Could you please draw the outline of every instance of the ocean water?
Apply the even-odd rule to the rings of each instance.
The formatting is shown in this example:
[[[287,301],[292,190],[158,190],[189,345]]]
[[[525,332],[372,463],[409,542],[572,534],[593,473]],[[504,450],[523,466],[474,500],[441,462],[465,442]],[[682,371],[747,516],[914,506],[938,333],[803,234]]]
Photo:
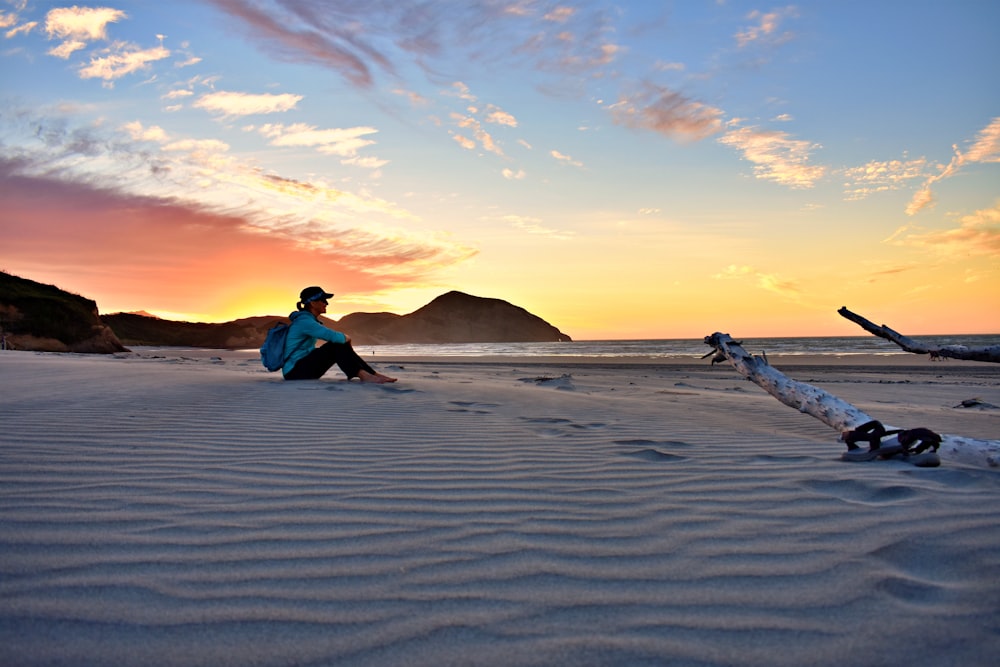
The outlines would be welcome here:
[[[371,355],[375,358],[397,355],[402,356],[480,357],[489,356],[553,356],[606,358],[625,357],[650,358],[700,358],[710,352],[711,348],[700,339],[651,339],[647,340],[602,340],[562,342],[432,344],[415,344],[355,346],[362,355]],[[887,340],[869,336],[828,337],[738,338],[746,351],[753,354],[784,355],[822,355],[837,356],[860,355],[911,355]],[[969,347],[1000,345],[1000,334],[991,335],[911,336],[912,339],[935,345],[965,345]]]

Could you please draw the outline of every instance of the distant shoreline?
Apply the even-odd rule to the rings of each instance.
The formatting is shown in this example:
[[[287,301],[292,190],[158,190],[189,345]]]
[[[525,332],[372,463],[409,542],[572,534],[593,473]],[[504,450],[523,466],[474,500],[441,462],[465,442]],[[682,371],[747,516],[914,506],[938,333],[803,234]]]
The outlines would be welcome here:
[[[403,363],[458,365],[522,365],[582,367],[637,366],[667,366],[705,369],[713,367],[709,360],[693,355],[689,357],[683,356],[657,357],[640,355],[607,357],[576,355],[537,355],[495,354],[489,355],[379,354],[360,346],[358,353],[376,365]],[[946,371],[953,369],[966,373],[977,367],[987,373],[1000,373],[1000,369],[988,363],[957,360],[935,361],[926,356],[901,351],[875,354],[855,353],[833,354],[767,354],[768,360],[776,367],[807,367],[908,368]],[[180,356],[200,360],[211,359],[251,361],[258,359],[259,351],[250,349],[236,350],[158,346],[134,346],[131,353],[140,358],[154,358],[162,356]],[[715,367],[730,370],[727,364],[716,363]]]

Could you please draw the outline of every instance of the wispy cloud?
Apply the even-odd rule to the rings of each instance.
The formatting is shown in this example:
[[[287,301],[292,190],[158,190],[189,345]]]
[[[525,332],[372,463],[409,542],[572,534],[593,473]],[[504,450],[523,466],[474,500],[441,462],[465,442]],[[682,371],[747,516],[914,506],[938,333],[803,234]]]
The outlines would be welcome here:
[[[13,13],[4,14],[0,11],[0,28],[9,28],[4,34],[5,38],[12,39],[20,35],[26,35],[32,32],[38,25],[38,21],[29,21],[22,24],[18,25],[19,18],[17,14]]]
[[[474,103],[478,102],[477,98],[471,92],[467,84],[461,81],[454,81],[449,87],[442,91],[442,95],[450,97],[456,97],[470,103]]]
[[[473,151],[478,145],[484,150],[501,156],[505,154],[502,149],[496,142],[492,134],[485,129],[480,121],[473,116],[459,113],[452,113],[450,117],[459,129],[473,134],[474,140],[460,134],[454,135],[456,141],[465,148]]]
[[[376,143],[365,136],[378,132],[375,128],[362,126],[347,128],[318,129],[314,126],[300,123],[290,125],[266,124],[257,129],[260,134],[270,139],[271,145],[289,147],[305,146],[317,148],[318,152],[346,157],[355,156],[360,149]]]
[[[826,169],[821,166],[809,164],[810,153],[819,146],[803,140],[793,139],[787,132],[764,130],[757,127],[743,127],[730,130],[718,139],[719,143],[733,147],[742,153],[744,158],[754,164],[753,171],[757,178],[774,182],[796,188],[810,188],[825,175]]]
[[[964,257],[980,255],[1000,256],[1000,201],[991,208],[979,210],[960,218],[957,226],[949,229],[923,232],[912,232],[905,230],[895,236],[894,242],[899,245],[922,248],[940,254],[956,257]]]
[[[194,95],[193,91],[185,89],[175,89],[168,92],[162,95],[162,99],[174,100],[189,97]]]
[[[751,266],[743,265],[729,265],[721,271],[713,275],[714,280],[734,280],[751,281],[757,288],[774,293],[793,300],[800,297],[801,291],[795,282],[781,277],[776,274],[762,272]]]
[[[160,143],[165,143],[168,139],[168,134],[160,127],[155,125],[146,127],[139,121],[132,121],[124,125],[123,128],[130,136],[135,141],[150,141]]]
[[[584,166],[582,162],[576,160],[570,156],[555,150],[550,151],[550,155],[560,163],[582,168]]]
[[[989,125],[979,132],[976,140],[963,157],[964,162],[975,163],[1000,163],[1000,117],[995,117]]]
[[[416,91],[402,88],[397,88],[391,91],[391,92],[396,95],[406,99],[413,108],[421,108],[429,106],[431,103],[429,99],[425,96]]]
[[[384,159],[372,156],[360,156],[355,155],[344,158],[340,163],[347,165],[352,165],[361,168],[370,170],[375,172],[385,165],[389,164],[389,160]],[[373,178],[380,174],[373,173]]]
[[[365,137],[377,133],[375,128],[364,126],[322,129],[304,123],[288,124],[266,124],[259,127],[249,126],[245,129],[249,131],[255,130],[270,140],[270,145],[281,147],[312,147],[322,154],[342,157],[341,163],[375,171],[388,164],[388,160],[380,159],[373,156],[360,156],[358,152],[376,142]]]
[[[797,15],[797,11],[795,7],[790,6],[766,12],[755,10],[749,13],[746,18],[752,23],[735,34],[737,45],[741,48],[745,48],[753,44],[764,42],[771,44],[782,43],[791,38],[792,34],[788,31],[782,31],[781,27],[784,20]]]
[[[657,61],[653,66],[653,70],[660,72],[682,72],[686,70],[687,66],[683,63],[679,62]]]
[[[544,15],[544,20],[562,23],[564,23],[570,19],[576,12],[574,8],[566,6],[559,6]]]
[[[243,23],[243,27],[259,39],[259,46],[280,59],[325,66],[339,72],[351,82],[368,88],[373,82],[372,66],[392,73],[394,67],[387,56],[366,40],[363,4],[354,8],[341,1],[337,10],[319,11],[310,0],[290,0],[279,4],[253,2],[249,0],[212,0],[213,4]]]
[[[458,145],[467,150],[475,150],[476,146],[477,146],[475,142],[467,137],[459,134],[453,134],[452,138]]]
[[[64,59],[69,59],[72,54],[77,51],[86,48],[86,43],[78,40],[65,40],[57,46],[51,48],[47,53],[52,56]]]
[[[183,61],[179,61],[174,64],[175,67],[180,68],[192,66],[197,64],[201,62],[202,58],[193,55],[186,57]]]
[[[928,178],[919,191],[915,193],[906,209],[906,213],[911,216],[916,214],[933,203],[934,199],[931,187],[938,182],[955,175],[966,165],[976,163],[987,163],[1000,162],[1000,117],[995,117],[986,127],[979,132],[974,142],[966,152],[961,152],[957,145],[953,147],[954,155],[949,163],[940,168],[939,173]]]
[[[450,113],[449,118],[457,129],[451,131],[452,139],[466,150],[474,150],[478,147],[499,156],[504,156],[504,151],[491,132],[486,129],[487,123],[515,129],[518,125],[516,117],[494,104],[481,105],[477,98],[463,82],[455,82],[443,92],[444,97],[460,99],[464,104],[464,108]]]
[[[852,201],[859,200],[875,193],[897,190],[907,186],[911,181],[925,177],[928,166],[926,158],[919,158],[912,160],[871,161],[860,167],[847,168],[843,170],[845,199]]]
[[[93,8],[72,6],[68,8],[58,8],[50,10],[46,16],[45,31],[50,39],[62,39],[61,44],[48,51],[52,55],[62,58],[67,58],[74,52],[86,47],[88,42],[99,40],[107,40],[107,25],[127,17],[124,11],[105,7]]]
[[[174,141],[165,142],[163,145],[163,151],[188,153],[195,156],[200,156],[204,157],[209,155],[227,152],[230,148],[227,143],[217,139],[193,139],[187,138]]]
[[[495,124],[516,128],[518,124],[517,120],[514,116],[495,105],[489,103],[485,111],[485,122]]]
[[[689,98],[678,92],[657,84],[647,83],[634,94],[622,97],[614,104],[609,107],[616,122],[627,127],[653,131],[681,141],[694,141],[704,139],[723,130],[723,112],[719,109]]]
[[[111,47],[103,51],[102,55],[93,57],[88,65],[82,66],[79,71],[80,77],[85,79],[94,78],[102,79],[107,83],[144,69],[152,62],[164,59],[170,56],[170,51],[161,45],[156,47],[145,49],[129,44],[116,43]]]
[[[192,106],[227,117],[267,114],[284,112],[294,109],[303,96],[285,93],[281,94],[256,94],[226,91],[219,91],[202,95]]]
[[[540,219],[534,217],[513,215],[506,215],[503,219],[517,229],[526,233],[537,236],[542,236],[559,240],[567,240],[573,238],[573,233],[545,227]]]

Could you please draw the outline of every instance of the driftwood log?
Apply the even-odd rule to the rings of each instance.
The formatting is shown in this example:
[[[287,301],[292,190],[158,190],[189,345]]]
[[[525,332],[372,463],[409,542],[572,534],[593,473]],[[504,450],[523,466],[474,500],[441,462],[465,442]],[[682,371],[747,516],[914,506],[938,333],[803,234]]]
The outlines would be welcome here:
[[[727,361],[742,375],[762,388],[784,404],[816,418],[842,434],[875,419],[847,402],[818,387],[791,379],[770,365],[765,357],[751,355],[727,334],[717,332],[703,339],[705,343],[714,349],[704,357],[712,356],[712,364]],[[942,435],[938,453],[943,459],[984,467],[1000,468],[1000,440],[983,440],[951,435]],[[897,428],[887,425],[888,429]]]
[[[841,316],[857,324],[867,331],[878,337],[891,341],[907,352],[918,354],[929,354],[932,359],[948,358],[987,362],[1000,363],[1000,345],[973,348],[962,345],[928,345],[914,340],[897,332],[885,325],[876,325],[869,320],[843,307],[837,311]]]

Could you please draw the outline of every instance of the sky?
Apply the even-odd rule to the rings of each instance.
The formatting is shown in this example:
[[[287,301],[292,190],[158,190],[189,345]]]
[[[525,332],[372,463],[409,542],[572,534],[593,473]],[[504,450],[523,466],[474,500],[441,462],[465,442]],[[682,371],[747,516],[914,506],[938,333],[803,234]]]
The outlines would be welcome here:
[[[1000,318],[1000,3],[984,0],[851,0],[789,4],[729,1],[341,0],[178,0],[85,4],[0,0],[0,270],[91,297],[103,313],[143,311],[170,319],[211,322],[292,312],[301,288],[316,284],[336,294],[327,314],[335,318],[357,311],[407,314],[449,290],[510,301],[577,339],[699,338],[720,330],[736,337],[866,335],[836,312],[842,306],[907,335],[999,333]]]

